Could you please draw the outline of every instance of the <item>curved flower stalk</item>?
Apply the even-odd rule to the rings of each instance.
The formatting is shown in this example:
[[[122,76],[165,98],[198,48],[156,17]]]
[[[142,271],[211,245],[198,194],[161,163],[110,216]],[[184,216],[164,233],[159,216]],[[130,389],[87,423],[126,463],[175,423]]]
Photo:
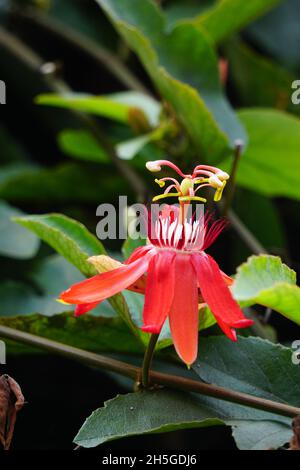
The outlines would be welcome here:
[[[232,279],[222,272],[214,259],[205,251],[216,239],[224,228],[224,221],[220,220],[212,223],[211,216],[203,216],[196,220],[186,218],[185,206],[195,199],[194,184],[209,185],[222,192],[228,178],[227,174],[216,168],[200,165],[196,167],[192,175],[185,175],[169,161],[149,162],[146,167],[152,171],[159,171],[162,165],[167,165],[175,170],[183,179],[181,183],[171,181],[179,195],[180,206],[165,206],[149,230],[147,245],[136,249],[124,264],[119,263],[110,259],[110,270],[74,285],[61,294],[60,299],[68,303],[77,305],[75,314],[80,315],[92,309],[101,302],[125,289],[129,289],[145,295],[142,330],[158,335],[167,317],[169,318],[171,332],[175,349],[182,360],[189,365],[193,363],[197,357],[198,337],[199,306],[208,305],[223,332],[232,340],[237,341],[236,329],[249,327],[253,324],[252,320],[246,318],[239,306],[232,296],[229,287],[233,283]],[[96,265],[101,257],[94,257],[89,260]],[[167,180],[162,179],[159,184]]]

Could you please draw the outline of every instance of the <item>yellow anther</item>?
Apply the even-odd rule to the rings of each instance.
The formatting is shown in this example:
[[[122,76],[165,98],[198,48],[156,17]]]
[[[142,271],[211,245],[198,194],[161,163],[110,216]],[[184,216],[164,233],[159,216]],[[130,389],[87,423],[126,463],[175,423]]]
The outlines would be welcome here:
[[[155,181],[162,189],[165,185],[165,182],[161,180],[157,179],[155,179]]]
[[[152,200],[154,202],[156,202],[158,200],[171,197],[178,197],[182,194],[180,193],[165,193],[167,194],[163,194],[155,196]]]
[[[221,188],[217,188],[217,189],[214,196],[214,200],[215,202],[219,202],[221,200],[224,188],[225,188],[227,181],[225,181],[227,180],[223,181],[223,184]]]
[[[222,181],[225,181],[229,179],[230,178],[229,174],[221,170],[219,170],[216,174],[218,178]]]
[[[194,180],[194,184],[198,184],[207,183],[209,182],[209,178],[205,178],[204,177]]]
[[[183,196],[178,198],[179,202],[186,202],[195,201],[206,202],[208,201],[204,198],[196,196]]]
[[[223,181],[220,180],[217,175],[212,175],[209,179],[209,183],[213,188],[218,189],[223,187]]]

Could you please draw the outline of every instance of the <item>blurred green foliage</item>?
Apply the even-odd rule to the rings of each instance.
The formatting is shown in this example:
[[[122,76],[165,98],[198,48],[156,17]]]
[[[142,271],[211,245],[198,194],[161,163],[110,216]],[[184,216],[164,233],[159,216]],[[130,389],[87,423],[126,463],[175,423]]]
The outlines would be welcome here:
[[[94,235],[97,222],[96,207],[103,202],[117,204],[119,194],[128,195],[128,203],[150,201],[152,180],[145,170],[145,161],[167,157],[188,172],[198,163],[217,164],[227,171],[231,170],[236,140],[243,140],[244,146],[236,176],[236,189],[232,207],[248,234],[272,254],[280,255],[296,272],[300,271],[299,229],[300,171],[300,106],[292,103],[292,84],[300,70],[299,1],[294,0],[160,0],[0,0],[0,78],[7,84],[7,104],[0,109],[0,323],[91,350],[104,352],[141,354],[149,337],[140,331],[143,298],[138,294],[125,292],[98,306],[92,314],[78,320],[72,317],[72,307],[57,303],[55,299],[63,288],[97,272],[87,261],[88,256],[113,252],[117,258],[127,257],[137,245],[131,240],[126,241],[121,255],[122,241],[109,240],[102,244]],[[235,297],[249,307],[256,302],[279,311],[290,320],[271,317],[271,323],[282,340],[294,339],[298,331],[300,298],[294,274],[277,257],[252,258],[238,270]],[[214,251],[223,269],[230,274],[252,253],[252,246],[234,226],[220,241]],[[260,327],[252,332],[274,338],[262,321],[261,310],[251,311]],[[206,330],[215,323],[207,308],[202,314],[198,329]],[[164,349],[171,345],[169,326],[165,325],[158,347]],[[248,428],[236,439],[245,442],[253,437]]]

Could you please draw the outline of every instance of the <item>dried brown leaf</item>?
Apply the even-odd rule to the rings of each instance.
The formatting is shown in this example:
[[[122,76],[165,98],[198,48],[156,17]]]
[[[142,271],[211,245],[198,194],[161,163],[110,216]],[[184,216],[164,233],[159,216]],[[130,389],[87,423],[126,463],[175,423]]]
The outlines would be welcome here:
[[[25,400],[20,387],[16,381],[12,378],[6,374],[0,376],[0,442],[5,450],[9,449],[13,436],[16,419],[17,412],[23,407]]]
[[[296,416],[298,417],[294,418],[292,425],[293,432],[293,436],[290,442],[290,445],[289,450],[300,450],[300,416]]]

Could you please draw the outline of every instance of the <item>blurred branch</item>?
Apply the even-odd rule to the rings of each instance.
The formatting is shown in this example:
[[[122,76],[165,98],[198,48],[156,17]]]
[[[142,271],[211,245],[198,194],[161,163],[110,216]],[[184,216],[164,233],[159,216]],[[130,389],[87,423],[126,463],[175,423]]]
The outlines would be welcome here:
[[[66,25],[44,14],[38,12],[32,8],[20,9],[14,8],[12,16],[15,16],[23,21],[29,22],[31,26],[35,27],[37,26],[50,33],[59,37],[70,44],[75,48],[83,52],[93,58],[96,62],[100,62],[102,66],[111,72],[126,88],[147,94],[150,92],[147,89],[129,69],[118,58],[113,52],[107,50],[92,40],[88,38],[79,32],[74,30]]]
[[[29,68],[41,76],[51,91],[58,93],[66,93],[72,91],[64,81],[57,78],[55,71],[55,66],[51,69],[47,63],[47,69],[52,71],[49,73],[45,73],[44,60],[22,41],[14,35],[0,26],[0,45],[9,51]],[[95,119],[85,114],[72,110],[68,111],[81,120],[83,125],[89,129],[110,157],[112,162],[119,172],[129,183],[135,192],[140,203],[146,200],[147,191],[143,180],[131,166],[117,156],[114,146],[104,134],[97,124]]]
[[[61,92],[65,90],[64,83],[56,78],[54,79],[52,74],[44,74],[41,72],[44,60],[22,41],[13,34],[7,31],[7,30],[0,26],[0,46],[8,51],[21,62],[27,66],[28,68],[41,75],[47,85],[51,91],[56,92]]]
[[[150,371],[150,377],[151,383],[158,384],[177,389],[201,394],[226,401],[243,405],[288,417],[294,417],[300,415],[300,408],[250,395],[245,393],[239,392],[215,385],[189,379],[179,376]],[[53,353],[59,354],[74,360],[78,360],[91,366],[97,367],[114,372],[138,381],[141,375],[141,369],[133,365],[107,357],[76,348],[54,341],[4,326],[0,326],[0,337],[22,342],[29,345],[48,350]]]
[[[231,223],[233,228],[239,236],[250,249],[254,254],[268,254],[268,252],[236,214],[230,207],[231,207],[235,192],[236,186],[236,179],[238,167],[241,156],[243,148],[243,141],[237,140],[235,144],[232,166],[230,174],[229,186],[226,194],[225,201],[221,205],[221,212],[224,217],[228,217]]]
[[[241,155],[243,148],[243,142],[239,140],[238,139],[235,143],[234,153],[233,158],[232,167],[230,173],[230,177],[227,190],[224,204],[222,210],[223,216],[226,216],[232,204],[233,199],[235,194],[236,184],[236,179],[238,167]]]
[[[0,27],[0,42],[1,46],[10,51],[20,60],[25,63],[31,68],[36,69],[40,67],[43,63],[40,57],[33,51],[29,48],[21,41],[17,37],[10,33],[1,26]]]
[[[83,123],[85,123],[101,146],[107,153],[111,159],[112,162],[121,175],[126,179],[133,189],[136,195],[138,202],[143,203],[147,200],[148,192],[143,180],[137,172],[129,165],[124,161],[119,158],[117,154],[114,146],[101,130],[94,119],[82,113],[76,113],[81,119]]]
[[[272,334],[272,331],[267,329],[266,327],[266,323],[264,319],[260,319],[256,311],[251,308],[247,307],[249,308],[242,309],[246,312],[247,317],[253,320],[254,324],[250,327],[254,335],[267,340],[274,342],[274,334]]]
[[[236,214],[233,210],[229,209],[228,212],[228,218],[231,223],[233,228],[239,236],[255,255],[262,254],[268,254],[268,252],[252,233],[241,220]]]

